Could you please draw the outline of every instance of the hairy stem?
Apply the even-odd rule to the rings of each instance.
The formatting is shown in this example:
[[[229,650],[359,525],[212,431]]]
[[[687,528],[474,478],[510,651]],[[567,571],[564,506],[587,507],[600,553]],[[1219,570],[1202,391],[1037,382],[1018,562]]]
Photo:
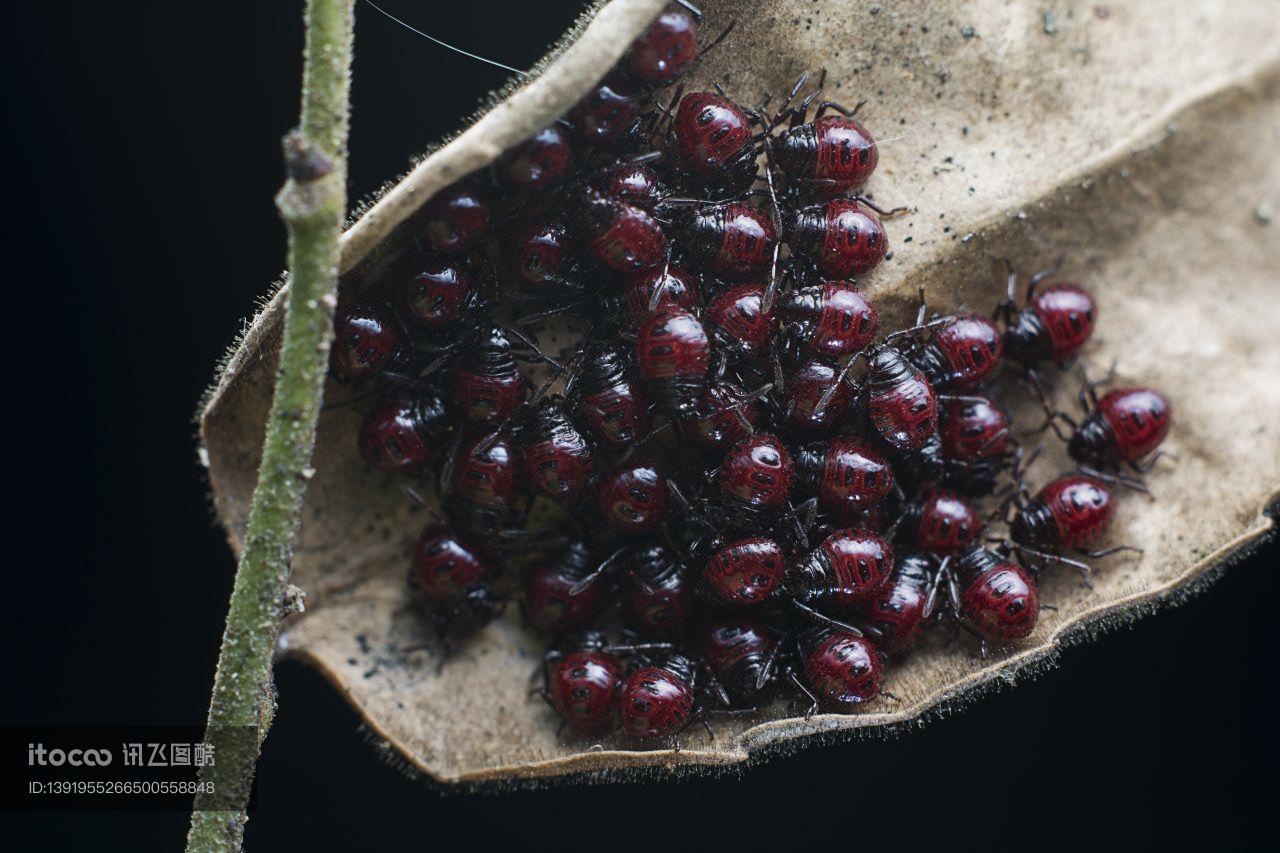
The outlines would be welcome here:
[[[201,767],[202,793],[198,794],[187,843],[187,851],[235,851],[241,849],[248,802],[260,745],[267,732],[274,707],[272,657],[280,627],[294,541],[307,488],[332,339],[339,259],[338,243],[346,204],[346,148],[348,132],[348,104],[355,0],[307,0],[306,41],[300,126],[283,140],[287,180],[275,200],[288,230],[290,275],[277,380],[246,536],[233,590],[211,699],[207,740],[214,744],[214,764]]]

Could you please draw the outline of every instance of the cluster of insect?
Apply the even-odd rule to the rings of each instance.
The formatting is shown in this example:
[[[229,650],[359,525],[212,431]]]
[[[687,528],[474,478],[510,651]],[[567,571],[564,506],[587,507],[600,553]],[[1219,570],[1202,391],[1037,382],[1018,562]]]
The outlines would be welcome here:
[[[953,624],[985,643],[1023,639],[1038,622],[1038,575],[1053,563],[1089,572],[1086,562],[1129,546],[1097,551],[1115,512],[1114,486],[1144,488],[1136,467],[1151,460],[1170,427],[1169,403],[1149,388],[1083,389],[1084,419],[1053,411],[1042,389],[1050,365],[1071,362],[1094,330],[1095,300],[1080,286],[1033,277],[1019,305],[1011,272],[1006,299],[988,316],[967,312],[927,319],[922,299],[916,325],[890,332],[856,282],[887,256],[883,211],[858,193],[877,166],[878,145],[850,110],[821,98],[822,80],[803,78],[775,108],[737,104],[721,90],[685,93],[676,82],[703,52],[696,9],[672,5],[636,40],[616,69],[565,117],[506,154],[492,169],[460,181],[425,204],[415,223],[418,247],[385,281],[339,309],[333,368],[346,381],[377,397],[359,432],[359,450],[371,466],[438,483],[444,505],[419,538],[409,580],[443,640],[457,642],[518,598],[528,627],[550,637],[541,694],[570,729],[595,736],[614,731],[667,742],[698,718],[757,710],[786,692],[806,710],[850,711],[879,697],[887,660],[905,654],[930,625]],[[1008,377],[1037,396],[1080,469],[1031,494],[1022,479],[1029,461],[1001,402]],[[540,334],[576,322],[582,337],[551,355],[538,344]],[[531,507],[558,505],[549,522],[530,523]]]

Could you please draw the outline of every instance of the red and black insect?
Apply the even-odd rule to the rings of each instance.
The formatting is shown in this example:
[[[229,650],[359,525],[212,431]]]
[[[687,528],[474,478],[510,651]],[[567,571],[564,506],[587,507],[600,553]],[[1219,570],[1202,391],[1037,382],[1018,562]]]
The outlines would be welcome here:
[[[494,583],[499,573],[492,558],[442,524],[433,522],[422,533],[415,549],[413,570],[410,574],[410,583],[423,597],[431,609],[432,619],[438,633],[443,637],[464,635],[484,626],[501,612],[504,602],[494,590]]]
[[[631,447],[648,431],[651,421],[648,405],[638,383],[632,376],[632,366],[626,353],[601,340],[593,340],[586,344],[576,370],[566,384],[566,395],[572,401],[573,409],[595,440],[605,448],[616,451]]]
[[[659,266],[667,259],[668,240],[656,218],[643,208],[588,189],[582,193],[577,210],[577,220],[586,249],[602,265],[618,272],[630,273]]]
[[[1021,491],[1015,494],[1011,504],[1017,511],[1009,526],[1010,536],[1019,553],[1070,565],[1087,577],[1090,571],[1089,565],[1065,557],[1059,552],[1069,549],[1089,558],[1099,558],[1123,551],[1141,553],[1141,549],[1123,545],[1100,550],[1093,550],[1106,534],[1113,521],[1116,505],[1115,498],[1106,484],[1092,477],[1077,475],[1065,475],[1049,483],[1035,497],[1028,500]]]
[[[836,367],[821,358],[811,358],[800,364],[785,384],[781,402],[783,419],[792,430],[802,435],[820,434],[831,430],[848,419],[855,398],[856,386]],[[819,402],[830,392],[825,405],[820,407]]]
[[[523,608],[526,620],[537,629],[548,633],[557,634],[580,627],[596,616],[603,606],[607,585],[605,578],[596,573],[598,560],[594,549],[586,540],[572,539],[553,560],[541,562],[531,571],[525,585]]]
[[[623,285],[623,301],[632,324],[640,325],[654,313],[668,307],[693,311],[700,303],[700,291],[696,277],[674,264],[642,271],[628,277]]]
[[[639,330],[636,346],[636,361],[642,374],[653,388],[655,398],[669,411],[681,415],[695,412],[707,392],[710,355],[710,342],[702,324],[694,314],[679,308],[668,308],[654,313]]]
[[[765,277],[776,259],[777,234],[772,218],[763,210],[740,201],[695,205],[683,220],[682,245],[707,273],[722,279],[737,281]]]
[[[886,586],[867,602],[859,613],[859,622],[885,651],[891,653],[902,652],[914,644],[929,623],[926,613],[929,598],[938,583],[939,571],[938,561],[928,553],[909,553],[899,558]]]
[[[687,658],[672,654],[656,665],[642,666],[627,677],[621,688],[619,704],[624,732],[629,736],[642,739],[675,738],[695,719],[696,697],[696,678],[694,666]]]
[[[1148,471],[1158,456],[1157,450],[1167,436],[1172,424],[1172,410],[1167,398],[1154,389],[1143,387],[1124,387],[1115,389],[1099,399],[1092,383],[1086,383],[1081,395],[1081,402],[1087,414],[1078,424],[1063,412],[1050,412],[1049,422],[1061,438],[1068,441],[1068,453],[1077,462],[1109,468],[1127,464],[1142,472]],[[1059,426],[1059,421],[1065,422],[1072,430],[1064,435]]]
[[[474,536],[489,536],[510,526],[523,478],[516,445],[505,430],[473,439],[461,445],[446,464],[442,476],[452,493],[448,500],[450,515],[465,531]]]
[[[684,562],[664,545],[653,545],[633,550],[626,562],[626,572],[629,582],[623,594],[624,605],[632,625],[642,633],[658,636],[669,636],[690,623],[696,611],[693,581]]]
[[[530,394],[530,383],[518,365],[514,348],[506,332],[496,325],[477,332],[468,345],[462,348],[456,365],[449,376],[448,385],[450,400],[459,416],[476,428],[491,430],[504,424]]]
[[[785,510],[795,478],[794,462],[785,444],[775,435],[759,432],[736,443],[727,453],[716,474],[716,481],[720,497],[720,514],[728,527],[739,529],[757,523]]]
[[[787,579],[787,586],[795,601],[810,607],[834,607],[841,610],[847,610],[869,600],[879,592],[887,582],[893,567],[894,558],[892,548],[881,536],[866,530],[849,528],[835,531],[793,566]]]
[[[938,401],[936,392],[924,373],[899,351],[889,346],[874,347],[867,363],[867,411],[873,424],[883,439],[893,448],[903,454],[915,454],[935,445],[940,456],[940,440],[938,434]]]
[[[518,431],[520,449],[529,483],[541,494],[560,502],[570,502],[584,492],[594,472],[594,452],[590,444],[570,419],[559,399],[544,398],[533,409]]]
[[[504,186],[515,191],[534,191],[546,189],[560,182],[572,168],[574,155],[568,132],[558,124],[552,124],[504,154],[495,165],[497,175]]]
[[[617,74],[611,74],[578,102],[568,115],[568,120],[579,142],[587,146],[624,147],[640,139],[643,120],[641,114],[644,98],[643,90],[633,82]]]
[[[936,389],[972,390],[983,384],[998,367],[1003,348],[1000,332],[992,321],[983,316],[961,311],[935,327],[930,339],[912,355],[913,362],[921,368]]]
[[[643,156],[623,159],[599,169],[586,181],[589,187],[602,195],[635,205],[653,212],[659,204],[669,193],[658,175]]]
[[[1057,266],[1032,276],[1028,284],[1024,307],[1019,310],[1015,301],[1016,273],[1010,268],[1007,299],[996,308],[996,315],[1005,322],[1004,346],[1010,358],[1028,367],[1051,360],[1064,367],[1074,360],[1094,331],[1097,315],[1095,300],[1086,289],[1074,283],[1062,283],[1040,288],[1041,282],[1057,273]]]
[[[741,607],[757,605],[769,600],[781,585],[786,567],[786,558],[782,547],[773,539],[761,536],[749,536],[715,546],[707,560],[703,573],[703,579],[715,599],[722,604]]]
[[[951,324],[955,317],[943,317],[924,323],[925,305],[922,287],[916,325],[890,333],[880,342],[868,345],[847,361],[840,375],[842,382],[858,359],[866,359],[867,370],[863,385],[867,394],[867,410],[870,420],[882,437],[909,465],[915,478],[924,481],[936,480],[942,469],[942,450],[938,427],[938,400],[957,399],[937,393],[930,378],[895,341],[904,338],[913,338],[926,330]],[[829,388],[819,400],[818,409],[822,410],[835,393],[836,388]]]
[[[1000,472],[1009,465],[1016,443],[1010,432],[1011,421],[1005,410],[989,398],[973,395],[946,401],[940,409],[939,432],[945,467],[943,480],[948,485],[970,495],[991,494]]]
[[[709,303],[704,315],[718,352],[734,360],[745,358],[759,358],[768,352],[775,333],[775,310],[765,307],[767,286],[756,284],[739,284],[722,289]]]
[[[778,167],[793,180],[825,196],[833,196],[864,185],[879,163],[877,147],[872,135],[851,115],[826,116],[821,114],[821,105],[814,121],[789,128],[771,143]]]
[[[637,536],[655,531],[664,520],[670,493],[667,479],[654,467],[646,463],[633,463],[604,476],[594,487],[594,502],[597,514],[611,533],[620,536]]]
[[[1013,442],[1010,431],[1010,418],[1004,409],[989,398],[974,395],[947,401],[942,409],[939,429],[943,452],[946,458],[967,463],[989,458],[1007,455]]]
[[[822,279],[843,280],[862,275],[878,265],[888,252],[888,240],[883,226],[876,214],[863,202],[845,198],[839,198],[794,210],[786,222],[785,239],[794,254],[800,256]]]
[[[477,315],[484,306],[484,301],[475,285],[474,276],[463,266],[449,256],[421,261],[396,282],[391,295],[399,315],[415,328],[433,332],[450,327],[463,318]]]
[[[543,697],[562,720],[562,724],[584,734],[598,734],[613,729],[617,723],[618,699],[624,676],[623,663],[610,652],[605,638],[598,632],[589,632],[565,644],[561,649],[551,651],[543,658],[544,678]]]
[[[494,216],[493,202],[487,190],[473,180],[465,179],[442,190],[425,205],[420,216],[420,234],[432,249],[444,253],[456,253],[468,251],[476,247],[488,237]]]
[[[788,128],[768,142],[771,160],[793,183],[820,196],[829,197],[864,186],[878,164],[878,150],[875,140],[855,118],[862,102],[850,110],[829,100],[818,103],[813,121],[805,121],[810,107],[820,94],[822,85],[792,109],[787,108],[808,78],[808,73],[802,75],[778,111],[774,124],[788,116]],[[838,115],[826,115],[829,110]]]
[[[358,443],[361,455],[370,465],[386,471],[421,472],[438,461],[453,425],[451,414],[443,399],[438,395],[430,392],[411,395],[398,395],[384,398],[365,416],[359,432]]]
[[[678,8],[673,5],[662,12],[632,44],[623,58],[622,65],[628,75],[643,84],[651,86],[669,85],[684,74],[698,56],[699,15],[686,8]]]
[[[555,216],[534,216],[521,221],[504,236],[504,254],[511,269],[524,287],[535,296],[547,296],[566,289],[578,290],[566,276],[573,265],[573,244],[568,225]]]
[[[755,426],[761,415],[758,400],[770,391],[770,385],[748,393],[730,383],[721,382],[710,386],[698,409],[692,413],[679,417],[677,421],[683,437],[698,450],[711,454],[721,454],[738,442],[754,434]]]
[[[767,701],[779,674],[778,660],[782,639],[778,633],[760,618],[744,613],[718,615],[703,628],[702,656],[714,680],[726,693],[719,698],[726,705],[758,706]]]
[[[1116,505],[1112,494],[1105,484],[1087,476],[1067,475],[1054,480],[1042,489],[1035,498],[1019,506],[1017,515],[1011,524],[1010,533],[1016,543],[1029,546],[1084,548],[1094,545],[1105,535],[1113,519]]]
[[[976,543],[985,529],[983,519],[972,505],[951,490],[931,489],[918,499],[905,505],[898,520],[894,526],[913,550],[944,556],[966,551]]]
[[[814,355],[835,359],[855,354],[870,344],[880,332],[879,313],[852,281],[824,281],[818,284],[792,290],[783,300],[780,313],[787,326],[787,339]]]
[[[881,653],[869,639],[851,632],[828,626],[816,626],[805,631],[800,638],[805,679],[812,691],[806,690],[811,703],[805,717],[811,716],[823,705],[842,712],[849,712],[879,696],[884,670],[884,665]]]
[[[863,441],[849,435],[839,435],[827,441],[807,445],[798,451],[795,458],[798,486],[802,492],[816,496],[819,505],[839,518],[845,519],[876,506],[893,491],[895,483],[892,467],[883,454]]]
[[[331,363],[336,372],[347,379],[362,379],[375,375],[395,366],[405,357],[407,344],[404,333],[393,313],[376,302],[362,301],[336,312],[334,319],[335,337],[332,350]]]
[[[670,126],[667,146],[669,159],[675,169],[695,186],[731,194],[738,194],[750,188],[758,173],[757,163],[758,147],[754,138],[753,126],[763,124],[759,115],[737,104],[722,94],[707,92],[685,94],[677,108]]]
[[[1023,568],[994,552],[979,545],[952,559],[943,569],[953,617],[958,623],[978,636],[984,657],[986,640],[1007,641],[1025,638],[1033,631],[1038,621],[1039,603],[1035,582]]]

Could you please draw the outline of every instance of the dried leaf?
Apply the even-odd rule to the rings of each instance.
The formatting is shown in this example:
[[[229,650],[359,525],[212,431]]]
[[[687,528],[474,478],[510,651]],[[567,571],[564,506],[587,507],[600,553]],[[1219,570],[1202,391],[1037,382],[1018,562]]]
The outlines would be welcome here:
[[[525,690],[541,650],[512,614],[471,641],[439,673],[431,651],[413,651],[429,634],[403,581],[413,535],[423,524],[389,477],[366,469],[353,447],[358,415],[339,407],[325,415],[292,580],[308,593],[306,613],[291,617],[281,651],[313,662],[406,758],[440,781],[526,778],[649,766],[733,763],[801,736],[908,722],[993,680],[1050,659],[1060,645],[1195,589],[1272,528],[1264,510],[1275,500],[1280,469],[1280,338],[1274,331],[1280,275],[1280,232],[1266,213],[1280,206],[1280,44],[1271,3],[1192,0],[1168,16],[1151,3],[1123,2],[1051,13],[1029,0],[886,2],[878,6],[783,0],[767,4],[714,0],[702,4],[711,30],[736,19],[739,26],[691,81],[696,87],[720,79],[732,95],[750,100],[785,91],[802,70],[827,67],[829,97],[847,103],[869,98],[862,117],[882,141],[881,167],[870,188],[883,203],[914,205],[916,212],[888,224],[895,255],[865,281],[890,321],[905,321],[918,285],[940,306],[994,304],[1003,286],[1002,257],[1029,271],[1065,253],[1069,272],[1092,287],[1100,303],[1100,338],[1086,354],[1096,373],[1118,361],[1119,375],[1163,388],[1174,404],[1177,423],[1167,446],[1178,457],[1151,477],[1158,500],[1125,498],[1113,540],[1143,546],[1146,556],[1104,564],[1091,591],[1063,572],[1048,577],[1041,596],[1060,610],[1044,613],[1033,637],[980,663],[962,643],[948,649],[936,640],[893,669],[887,686],[902,702],[878,701],[861,714],[784,720],[781,705],[762,718],[717,723],[714,743],[692,732],[683,751],[639,750],[626,741],[559,742],[550,710]],[[406,246],[401,220],[436,190],[563,111],[607,69],[661,0],[613,0],[530,87],[496,106],[480,123],[431,156],[347,232],[344,288],[365,287]],[[274,373],[279,294],[256,319],[217,378],[201,420],[218,511],[236,548],[243,533]],[[1067,466],[1060,455],[1042,461],[1037,477]],[[342,400],[349,390],[331,384],[329,399]]]

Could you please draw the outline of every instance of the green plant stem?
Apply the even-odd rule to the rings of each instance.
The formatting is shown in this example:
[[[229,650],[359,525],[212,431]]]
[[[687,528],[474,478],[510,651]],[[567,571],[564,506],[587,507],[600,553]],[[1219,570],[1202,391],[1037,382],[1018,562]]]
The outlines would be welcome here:
[[[283,140],[288,179],[275,200],[288,229],[290,274],[277,379],[244,545],[232,593],[208,718],[209,739],[217,744],[214,765],[201,768],[200,779],[207,791],[196,798],[187,844],[187,851],[235,851],[241,848],[250,793],[259,750],[274,709],[272,658],[285,608],[285,594],[296,533],[307,488],[332,339],[339,261],[338,242],[346,206],[346,151],[354,0],[308,0],[306,8],[306,42],[300,127]],[[251,730],[255,737],[215,737],[216,731]]]

